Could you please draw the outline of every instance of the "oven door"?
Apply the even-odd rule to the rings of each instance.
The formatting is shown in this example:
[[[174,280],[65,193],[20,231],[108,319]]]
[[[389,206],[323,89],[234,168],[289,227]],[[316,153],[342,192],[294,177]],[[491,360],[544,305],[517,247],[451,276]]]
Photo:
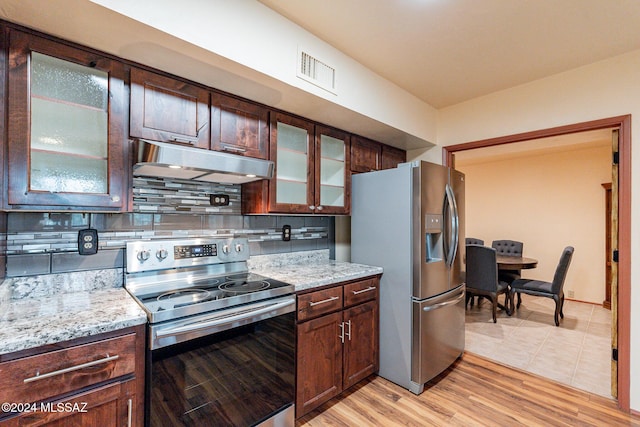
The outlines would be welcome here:
[[[147,359],[147,426],[198,426],[205,425],[228,426],[251,426],[260,424],[288,426],[294,424],[293,411],[295,374],[295,298],[291,296],[263,302],[262,308],[256,303],[226,314],[228,310],[166,325],[151,325],[150,330],[151,343],[159,336],[166,341],[174,335],[175,344],[150,350]]]

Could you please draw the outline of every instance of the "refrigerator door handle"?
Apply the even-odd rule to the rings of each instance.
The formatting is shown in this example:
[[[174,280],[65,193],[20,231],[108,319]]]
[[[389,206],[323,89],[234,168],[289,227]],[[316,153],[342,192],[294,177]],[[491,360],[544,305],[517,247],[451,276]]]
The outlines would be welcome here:
[[[449,235],[445,236],[445,241],[447,245],[446,250],[446,263],[450,268],[453,264],[456,256],[459,239],[459,222],[457,206],[454,193],[452,188],[448,183],[445,187],[445,202],[446,221],[450,221],[450,227],[445,228],[449,231]]]
[[[423,311],[427,312],[430,311],[445,307],[446,306],[457,304],[458,302],[464,298],[465,294],[464,288],[458,296],[453,299],[448,300],[444,302],[428,306],[423,307]]]

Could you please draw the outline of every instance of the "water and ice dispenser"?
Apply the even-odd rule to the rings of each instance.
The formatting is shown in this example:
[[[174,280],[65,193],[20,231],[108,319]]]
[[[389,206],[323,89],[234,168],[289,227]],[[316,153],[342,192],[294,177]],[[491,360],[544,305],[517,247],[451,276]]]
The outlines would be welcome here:
[[[425,254],[425,262],[428,263],[442,261],[444,258],[443,231],[443,214],[425,214],[425,243],[426,247]]]

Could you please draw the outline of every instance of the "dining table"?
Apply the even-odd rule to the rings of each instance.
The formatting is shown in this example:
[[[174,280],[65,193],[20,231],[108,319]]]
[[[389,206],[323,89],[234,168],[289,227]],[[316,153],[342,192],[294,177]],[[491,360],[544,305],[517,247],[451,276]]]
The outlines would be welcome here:
[[[497,255],[496,258],[497,265],[499,270],[513,270],[532,269],[537,267],[538,260],[530,257],[514,256]]]

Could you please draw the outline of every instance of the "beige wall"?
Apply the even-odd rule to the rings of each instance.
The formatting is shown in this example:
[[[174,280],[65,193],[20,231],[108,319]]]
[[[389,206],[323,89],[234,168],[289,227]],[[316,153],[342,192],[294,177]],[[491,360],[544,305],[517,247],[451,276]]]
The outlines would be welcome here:
[[[522,272],[524,277],[551,281],[563,248],[569,245],[574,246],[575,252],[565,284],[565,296],[571,296],[570,291],[574,292],[572,299],[601,304],[604,299],[605,269],[605,207],[604,190],[601,184],[611,180],[610,149],[607,145],[539,155],[484,161],[480,163],[456,159],[457,168],[466,174],[466,235],[484,239],[486,245],[490,245],[493,239],[509,239],[522,241],[524,245],[524,255],[538,259],[538,268]]]
[[[498,92],[441,110],[438,131],[438,145],[443,146],[549,128],[628,114],[632,114],[631,127],[632,138],[640,134],[640,54],[639,50],[510,89]],[[640,411],[640,310],[631,310],[630,333],[630,382],[630,405],[633,410]],[[631,307],[640,307],[640,257],[640,205],[635,203],[631,212]],[[640,200],[640,154],[631,157],[632,180],[631,185],[632,200]]]

